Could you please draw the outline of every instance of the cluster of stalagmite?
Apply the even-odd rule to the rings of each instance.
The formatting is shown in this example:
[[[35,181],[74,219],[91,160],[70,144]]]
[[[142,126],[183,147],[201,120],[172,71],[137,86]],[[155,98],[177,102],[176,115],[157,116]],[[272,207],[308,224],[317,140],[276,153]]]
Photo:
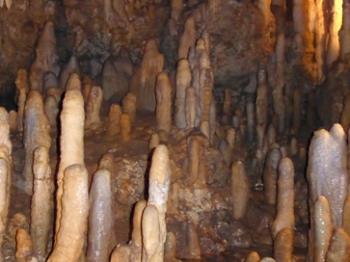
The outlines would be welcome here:
[[[165,44],[155,38],[147,41],[138,67],[133,68],[132,62],[123,55],[115,59],[111,55],[104,63],[101,81],[97,75],[86,76],[85,67],[75,52],[61,69],[58,63],[54,23],[50,21],[46,23],[36,49],[35,59],[28,72],[24,68],[18,71],[16,79],[17,97],[17,111],[7,111],[0,106],[0,247],[6,239],[7,229],[16,242],[16,260],[23,261],[76,262],[80,261],[119,262],[177,262],[177,258],[199,260],[206,256],[244,248],[244,252],[255,244],[266,243],[273,245],[272,257],[261,258],[257,252],[250,252],[244,261],[275,261],[290,262],[296,260],[295,243],[302,242],[297,226],[307,220],[307,207],[301,207],[300,216],[294,213],[301,201],[298,195],[303,188],[298,176],[306,158],[306,141],[300,141],[299,131],[304,131],[303,118],[310,117],[309,112],[305,112],[303,90],[287,78],[287,62],[296,58],[297,64],[312,81],[313,86],[325,82],[327,70],[349,55],[349,47],[350,9],[348,1],[304,0],[293,0],[294,42],[292,48],[288,40],[290,34],[285,21],[288,14],[286,2],[277,0],[260,0],[251,5],[261,14],[263,36],[275,40],[273,52],[250,71],[243,92],[233,84],[214,92],[214,61],[212,56],[210,28],[205,22],[209,15],[215,13],[221,1],[210,1],[189,14],[183,12],[184,7],[191,4],[181,0],[172,0],[168,26],[171,36],[178,36],[174,63],[166,61]],[[309,149],[307,173],[309,217],[308,243],[303,246],[310,261],[348,261],[350,256],[350,209],[348,153],[349,142],[344,131],[349,129],[350,95],[344,98],[343,114],[340,119],[342,126],[336,123],[329,132],[323,129],[314,133]],[[10,227],[8,221],[12,165],[12,146],[10,140],[10,130],[23,140],[25,154],[22,176],[16,183],[30,198],[30,222],[16,213]],[[116,239],[119,233],[117,219],[125,219],[126,210],[131,211],[132,219],[129,241],[123,243]],[[104,18],[110,25],[113,21],[111,11],[114,5],[126,7],[117,1],[104,2]],[[92,158],[101,153],[99,148],[94,148],[92,153],[84,152],[97,142],[103,141],[103,154],[99,163],[91,163]],[[122,78],[121,87],[115,85],[113,77]],[[118,193],[132,203],[121,203]],[[114,168],[124,163],[127,170]],[[258,227],[256,234],[249,222]],[[120,182],[127,174],[127,181]],[[136,1],[141,7],[143,1]],[[292,55],[287,51],[293,49]]]

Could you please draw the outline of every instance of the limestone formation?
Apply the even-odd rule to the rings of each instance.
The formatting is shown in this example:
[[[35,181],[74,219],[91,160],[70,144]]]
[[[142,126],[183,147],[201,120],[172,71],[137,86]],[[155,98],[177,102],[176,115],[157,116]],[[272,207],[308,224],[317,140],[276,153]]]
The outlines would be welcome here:
[[[25,108],[25,113],[24,136],[23,136],[26,155],[25,156],[25,164],[23,173],[25,177],[25,190],[27,194],[32,195],[33,191],[33,161],[34,151],[38,146],[43,146],[49,149],[51,145],[50,126],[46,115],[44,109],[43,99],[40,93],[36,90],[32,90],[28,95],[28,97]]]
[[[288,158],[284,158],[280,160],[278,171],[279,171],[278,180],[278,186],[277,193],[278,191],[277,202],[277,215],[275,220],[273,224],[273,233],[276,238],[278,233],[282,230],[286,228],[293,230],[295,224],[294,207],[294,166],[292,160]]]
[[[157,79],[156,92],[156,99],[157,103],[156,110],[156,114],[157,126],[158,130],[161,130],[166,132],[170,132],[172,121],[172,95],[171,97],[172,90],[170,82],[167,74],[163,72],[163,73],[159,74]]]
[[[113,228],[112,217],[112,202],[111,179],[111,175],[109,171],[105,169],[100,169],[94,174],[90,192],[89,226],[88,237],[87,261],[95,261],[108,262],[111,250],[111,244]]]
[[[87,230],[89,205],[88,186],[88,176],[87,171],[83,165],[75,164],[66,168],[64,172],[63,186],[64,190],[61,200],[62,209],[61,210],[60,216],[56,215],[56,220],[60,219],[58,230],[55,237],[55,241],[53,250],[47,262],[72,261],[78,261],[80,256],[82,255],[86,232]]]
[[[97,86],[93,86],[89,95],[88,101],[86,107],[86,111],[85,128],[94,130],[98,128],[102,124],[100,116],[101,107],[102,103],[103,97],[102,89],[101,88]]]
[[[23,131],[24,117],[26,99],[29,88],[28,78],[27,71],[24,69],[20,69],[17,73],[16,83],[17,91],[17,103],[18,111],[17,109],[18,114],[17,119],[18,127],[18,131],[21,132]]]
[[[116,104],[112,104],[109,111],[107,123],[107,135],[110,137],[115,137],[120,131],[120,126],[121,114],[122,114],[120,105]]]
[[[175,125],[179,128],[185,128],[186,126],[186,99],[187,89],[190,88],[191,80],[191,73],[188,61],[187,59],[183,59],[178,62],[176,77],[176,89],[175,112]]]
[[[128,114],[124,113],[122,113],[120,119],[120,128],[121,138],[123,142],[129,142],[131,138],[131,124],[130,117]]]
[[[60,139],[60,159],[57,177],[56,216],[56,234],[60,228],[60,224],[62,208],[62,200],[64,175],[64,171],[67,167],[75,164],[84,165],[84,122],[85,118],[83,97],[79,88],[72,88],[68,85],[63,102],[62,111],[60,115],[61,130]],[[74,74],[70,77],[77,79],[77,85],[79,86],[80,82]],[[71,85],[76,83],[71,81]]]
[[[122,103],[123,113],[127,113],[129,115],[131,124],[132,126],[135,122],[137,106],[136,96],[132,93],[128,93],[124,98]]]
[[[34,178],[33,195],[31,205],[31,219],[30,232],[33,242],[33,249],[34,253],[40,260],[45,259],[48,253],[48,246],[50,234],[52,232],[53,224],[54,202],[53,203],[54,181],[51,171],[48,147],[41,146],[36,148],[34,152],[33,168]]]
[[[54,31],[54,24],[52,21],[48,21],[45,25],[40,38],[39,37],[38,43],[36,49],[36,56],[33,64],[30,69],[30,74],[29,78],[30,82],[30,88],[37,90],[41,93],[43,91],[44,77],[46,73],[51,72],[58,76],[59,70],[58,57],[56,49],[56,39]]]
[[[265,167],[264,166],[263,178],[264,184],[265,198],[268,204],[273,205],[276,203],[277,199],[276,200],[277,194],[277,179],[278,165],[281,158],[281,153],[280,149],[275,147],[275,148],[271,149],[267,155]]]
[[[328,199],[332,217],[332,222],[335,227],[338,227],[342,225],[343,210],[348,188],[347,161],[347,150],[346,137],[343,129],[339,124],[335,124],[329,132],[323,129],[315,132],[311,142],[309,152],[308,179],[310,186],[311,201],[314,202],[322,195]]]

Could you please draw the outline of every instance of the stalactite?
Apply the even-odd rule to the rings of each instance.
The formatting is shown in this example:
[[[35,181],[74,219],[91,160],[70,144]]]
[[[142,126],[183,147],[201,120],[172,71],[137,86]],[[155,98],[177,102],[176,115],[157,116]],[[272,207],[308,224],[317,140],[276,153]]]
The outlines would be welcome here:
[[[88,101],[86,107],[86,111],[85,128],[94,130],[100,127],[102,123],[100,118],[100,114],[103,97],[102,89],[101,88],[97,86],[93,86],[89,95]]]
[[[265,198],[268,204],[273,205],[276,203],[277,183],[277,170],[279,162],[281,158],[281,153],[280,149],[275,147],[276,148],[271,149],[267,156],[263,174],[264,188],[265,194]]]
[[[18,127],[18,131],[21,132],[23,131],[24,119],[25,106],[27,94],[29,87],[27,71],[24,69],[20,69],[17,73],[16,83],[17,91],[17,99],[18,115],[17,119]]]
[[[256,116],[257,130],[258,148],[263,148],[264,138],[268,122],[268,92],[268,88],[266,78],[266,72],[264,69],[260,69],[258,73],[258,84],[256,102]]]

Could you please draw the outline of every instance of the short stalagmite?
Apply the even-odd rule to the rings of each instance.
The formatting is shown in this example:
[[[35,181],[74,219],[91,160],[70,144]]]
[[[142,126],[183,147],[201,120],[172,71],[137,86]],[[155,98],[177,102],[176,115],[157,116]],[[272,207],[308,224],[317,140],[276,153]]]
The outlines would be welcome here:
[[[120,126],[121,114],[122,114],[120,105],[116,104],[112,104],[110,107],[108,116],[107,129],[107,136],[112,137],[114,137],[120,133]]]
[[[290,262],[294,261],[293,258],[294,233],[292,228],[287,227],[282,229],[281,229],[276,236],[274,242],[274,258],[279,262]]]
[[[349,261],[350,255],[350,238],[348,234],[341,228],[339,228],[334,230],[333,236],[328,250],[327,255],[326,261],[329,262],[345,262]]]
[[[247,255],[247,256],[244,261],[247,262],[260,262],[261,259],[260,258],[259,254],[257,252],[253,251],[251,252]]]
[[[281,230],[285,228],[293,229],[295,224],[294,207],[294,166],[292,160],[288,158],[284,158],[280,161],[278,171],[279,171],[278,182],[278,186],[277,193],[278,191],[277,202],[277,215],[275,220],[273,224],[273,235],[276,237]]]
[[[90,192],[90,199],[89,222],[88,238],[87,261],[95,262],[94,261],[108,262],[111,250],[112,249],[111,244],[113,227],[112,218],[112,202],[111,179],[111,175],[109,171],[105,169],[100,169],[94,174]]]
[[[100,116],[101,107],[102,103],[103,97],[102,89],[101,88],[97,86],[93,86],[90,92],[88,100],[86,107],[86,111],[85,128],[90,129],[94,129],[98,128],[102,124]]]
[[[33,249],[32,250],[33,244],[31,238],[28,232],[24,229],[21,229],[21,228],[17,230],[16,235],[16,261],[19,262],[25,262],[29,260],[31,255],[32,255]]]
[[[332,223],[331,215],[331,211],[328,200],[324,196],[320,196],[316,202],[314,208],[314,216],[313,220],[314,226],[313,232],[314,239],[309,241],[313,241],[314,249],[314,261],[325,261],[328,248],[331,240],[333,228]]]
[[[63,262],[68,261],[77,262],[82,254],[87,228],[89,207],[88,184],[88,173],[84,166],[77,164],[65,168],[63,183],[62,208],[60,217],[56,216],[56,219],[60,218],[60,226],[58,232],[56,233],[53,251],[49,257],[48,262]]]
[[[120,119],[120,128],[121,138],[123,142],[129,142],[131,138],[131,124],[130,117],[128,114],[124,113],[122,113]]]
[[[281,152],[279,148],[275,147],[275,148],[271,149],[267,155],[265,167],[264,166],[263,178],[264,184],[265,198],[268,204],[273,205],[276,203],[277,191],[277,180],[278,174],[277,176],[278,165],[281,158]]]
[[[127,113],[129,115],[131,123],[132,126],[135,122],[137,105],[136,97],[133,93],[129,93],[124,97],[122,105],[123,113]]]

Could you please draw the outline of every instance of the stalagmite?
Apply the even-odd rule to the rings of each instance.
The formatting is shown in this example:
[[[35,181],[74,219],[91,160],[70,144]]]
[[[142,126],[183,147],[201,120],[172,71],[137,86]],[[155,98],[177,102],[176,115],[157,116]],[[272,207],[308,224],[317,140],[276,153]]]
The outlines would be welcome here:
[[[141,72],[140,81],[140,86],[136,87],[137,89],[135,93],[136,94],[138,107],[139,109],[154,112],[156,105],[156,99],[155,92],[156,82],[158,74],[162,72],[164,64],[164,57],[158,50],[157,44],[155,40],[150,40],[145,47],[145,51],[143,59],[140,68]]]
[[[279,162],[281,158],[281,154],[280,149],[275,147],[276,148],[271,149],[268,154],[266,159],[266,163],[264,169],[263,178],[264,184],[265,198],[268,204],[273,205],[276,203],[277,183],[277,171]]]
[[[156,94],[156,102],[157,100],[156,112],[157,128],[168,133],[169,132],[171,128],[172,114],[172,101],[171,94],[172,90],[170,82],[167,74],[163,72],[163,73],[159,74],[158,79],[157,77]]]
[[[120,128],[121,138],[123,142],[127,142],[130,141],[131,137],[131,123],[130,118],[128,114],[122,113],[120,119]]]
[[[24,229],[18,229],[16,233],[16,261],[19,262],[26,262],[32,254],[32,246],[33,244],[30,236],[28,232]]]
[[[345,262],[349,261],[350,255],[350,238],[348,234],[341,228],[339,228],[334,230],[334,232],[327,254],[326,262]]]
[[[328,201],[324,196],[320,196],[316,202],[314,208],[314,216],[313,220],[314,226],[313,232],[314,239],[309,241],[313,241],[314,249],[314,261],[325,261],[327,252],[330,242],[332,236],[333,226],[332,228],[331,210]]]
[[[276,238],[277,235],[282,229],[287,228],[293,230],[295,222],[294,209],[294,166],[292,160],[288,158],[284,158],[280,161],[278,170],[279,172],[278,180],[278,184],[277,211],[277,215],[275,220],[273,224],[273,234]]]
[[[109,171],[105,169],[100,169],[94,174],[90,194],[89,226],[88,238],[87,261],[98,261],[105,262],[109,261],[110,252],[112,247],[110,246],[112,237],[113,226],[112,219],[112,200],[111,179],[111,175]]]
[[[181,59],[178,63],[176,77],[176,89],[175,112],[175,125],[179,128],[185,128],[186,126],[186,99],[187,89],[190,88],[191,80],[191,73],[188,61],[187,59]]]
[[[144,252],[146,256],[144,261],[155,261],[153,262],[163,261],[164,255],[164,246],[166,239],[166,233],[167,235],[165,217],[167,207],[167,203],[170,180],[171,173],[169,155],[167,147],[163,145],[159,145],[155,150],[153,154],[149,182],[149,197],[146,209],[145,208],[142,220],[142,232],[144,248]]]
[[[293,244],[294,236],[293,229],[288,227],[280,230],[276,236],[275,240],[274,241],[274,258],[279,262],[290,262],[294,261],[293,258]]]
[[[57,177],[56,221],[56,233],[60,230],[61,205],[61,201],[63,190],[64,170],[69,166],[75,164],[84,165],[84,121],[85,117],[84,108],[84,101],[79,88],[71,88],[68,82],[67,90],[63,102],[62,111],[60,115],[61,126],[60,143],[60,159]],[[79,86],[80,82],[77,77],[77,83]],[[75,78],[74,73],[70,78]],[[75,84],[75,82],[71,82],[71,84]]]
[[[34,178],[34,183],[32,200],[31,205],[31,220],[30,231],[33,242],[33,246],[34,254],[41,259],[46,259],[48,244],[53,222],[53,211],[54,205],[53,201],[54,185],[54,180],[51,171],[49,160],[49,153],[48,148],[41,146],[36,148],[34,152],[33,168]]]
[[[194,88],[191,87],[186,90],[186,101],[185,99],[186,107],[185,109],[186,113],[186,120],[187,128],[190,129],[194,128],[195,127],[196,109],[195,104],[196,106],[196,99],[195,92]]]
[[[58,58],[56,48],[56,39],[54,31],[54,25],[52,21],[48,21],[46,24],[40,37],[36,49],[36,57],[34,62],[31,67],[30,72],[30,88],[37,90],[40,92],[44,91],[43,89],[44,77],[46,73],[51,72],[58,76],[59,70]]]
[[[117,246],[113,252],[111,256],[111,258],[110,262],[131,262],[129,258],[130,258],[131,252],[130,247],[127,245],[120,245],[122,246]]]
[[[88,101],[86,107],[86,111],[85,128],[91,129],[93,130],[99,127],[102,123],[100,117],[100,113],[103,97],[102,89],[101,88],[97,86],[93,86],[89,95]]]
[[[307,173],[310,186],[310,191],[311,201],[315,202],[318,198],[321,195],[325,196],[329,202],[329,205],[332,212],[332,221],[334,226],[338,227],[342,225],[343,210],[348,188],[347,161],[347,150],[346,137],[343,129],[339,124],[335,124],[329,132],[323,129],[315,132],[310,144],[309,155],[309,161]]]
[[[145,209],[143,214],[142,225],[143,247],[143,251],[142,262],[159,262],[163,261],[163,253],[164,251],[162,246],[165,242],[165,238],[162,244],[162,236],[161,227],[159,219],[159,212],[154,205],[147,205]]]
[[[51,129],[55,130],[57,126],[57,123],[59,111],[59,101],[53,96],[51,95],[46,98],[44,108],[45,106],[45,112],[49,121],[51,128]]]
[[[123,113],[127,113],[129,115],[131,124],[132,125],[134,124],[136,115],[136,97],[133,93],[129,93],[124,97],[122,106],[123,110]]]
[[[17,73],[16,83],[17,91],[17,103],[18,111],[17,109],[18,114],[17,119],[18,127],[18,131],[21,132],[23,131],[24,119],[25,106],[27,94],[29,88],[27,71],[24,69],[19,69]]]
[[[178,59],[184,59],[182,58],[188,59],[189,49],[195,45],[196,37],[196,33],[195,22],[194,18],[191,15],[186,21],[184,27],[184,31],[180,39],[179,44],[178,55]]]
[[[120,105],[116,104],[112,104],[110,107],[109,114],[108,113],[107,131],[107,135],[110,137],[115,137],[120,131],[120,126],[121,114],[122,114]]]
[[[329,38],[327,50],[327,65],[330,66],[336,61],[338,60],[340,53],[340,49],[339,32],[342,26],[343,20],[343,0],[339,0],[337,1],[333,1],[331,8],[331,15],[330,22],[328,30],[329,34]]]
[[[53,251],[49,257],[48,262],[72,261],[73,262],[79,261],[79,257],[82,255],[85,235],[87,230],[89,205],[88,186],[88,176],[87,171],[83,165],[75,164],[65,169],[64,174],[62,202],[61,216],[56,216],[56,219],[61,218],[59,229],[55,237],[55,242]]]
[[[246,212],[249,200],[250,194],[250,188],[244,165],[240,160],[232,165],[231,188],[231,194],[233,202],[233,217],[237,220],[243,218]]]
[[[257,132],[258,144],[258,148],[262,148],[265,134],[268,122],[268,90],[266,78],[266,72],[264,69],[260,69],[258,73],[258,84],[256,102],[256,114]]]
[[[25,156],[25,164],[23,173],[25,177],[25,190],[27,194],[32,195],[33,191],[33,162],[34,150],[40,146],[44,146],[49,149],[51,145],[50,126],[46,115],[44,109],[43,99],[40,93],[36,90],[32,90],[28,95],[28,97],[25,108],[25,114],[24,137],[24,143],[26,155]]]
[[[194,184],[199,178],[199,169],[201,158],[202,148],[201,144],[199,140],[196,136],[193,136],[189,138],[187,143],[188,145],[189,166],[189,177],[187,178],[188,182],[188,184]]]
[[[260,262],[260,257],[258,253],[254,251],[253,251],[251,252],[247,255],[247,256],[245,260],[245,262]]]

